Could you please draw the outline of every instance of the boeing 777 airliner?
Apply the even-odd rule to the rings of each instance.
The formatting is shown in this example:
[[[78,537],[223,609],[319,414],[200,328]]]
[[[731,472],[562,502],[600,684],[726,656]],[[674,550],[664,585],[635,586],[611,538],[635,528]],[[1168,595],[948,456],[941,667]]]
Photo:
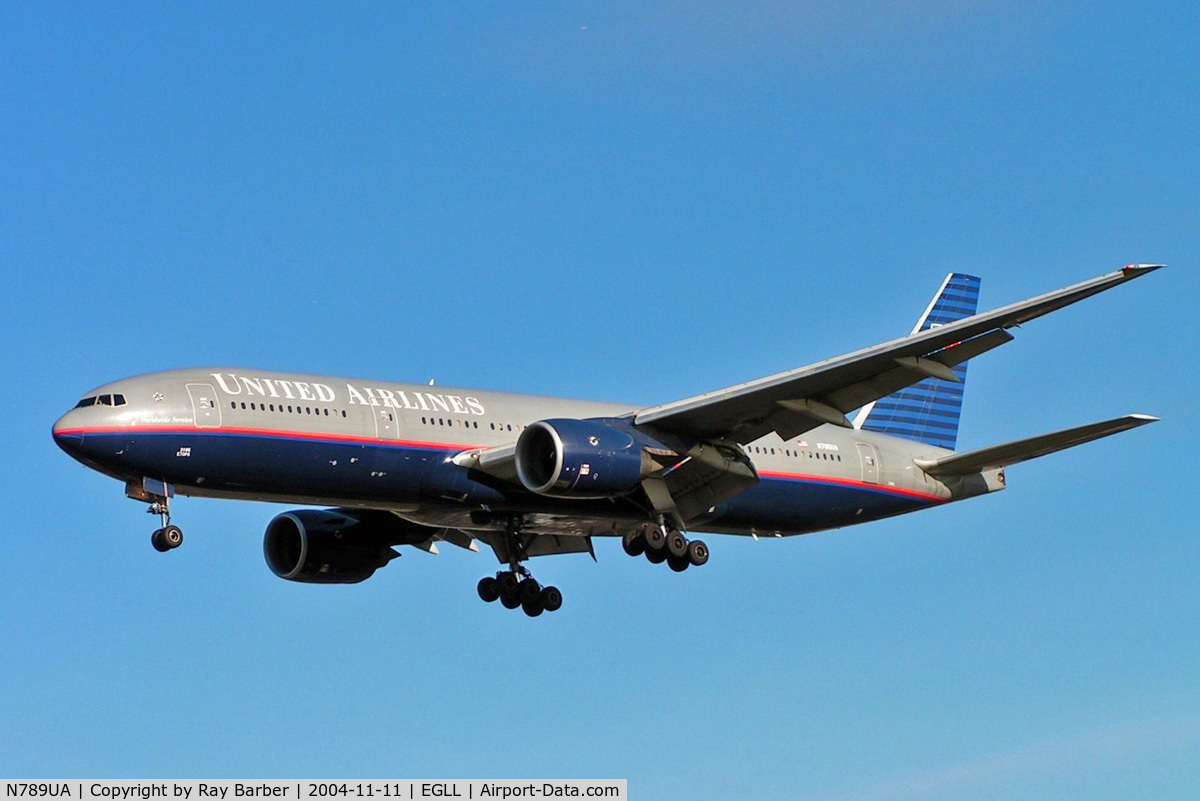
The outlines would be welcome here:
[[[1006,466],[1155,421],[1152,416],[1132,415],[967,452],[954,452],[968,360],[1014,339],[1008,329],[1153,271],[1161,265],[1138,265],[978,315],[979,278],[952,272],[908,336],[825,361],[691,398],[652,407],[221,367],[160,372],[110,383],[89,392],[53,426],[54,439],[63,450],[87,466],[124,482],[127,496],[146,503],[163,521],[151,538],[155,549],[168,552],[182,544],[182,531],[171,522],[169,503],[174,494],[322,506],[284,512],[268,523],[263,545],[267,564],[278,577],[300,582],[353,583],[367,579],[407,545],[436,554],[439,542],[477,551],[482,541],[506,568],[478,582],[479,597],[534,616],[561,608],[562,593],[535,580],[524,564],[531,557],[568,553],[593,553],[593,537],[621,537],[626,552],[680,571],[707,563],[709,548],[689,532],[784,537],[865,522],[1005,489]]]

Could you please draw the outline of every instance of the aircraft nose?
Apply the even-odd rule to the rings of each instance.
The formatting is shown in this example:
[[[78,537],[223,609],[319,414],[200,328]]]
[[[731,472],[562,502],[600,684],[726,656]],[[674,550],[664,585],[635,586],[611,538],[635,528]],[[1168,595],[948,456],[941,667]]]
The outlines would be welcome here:
[[[53,438],[57,445],[69,455],[76,456],[81,453],[84,439],[83,429],[79,425],[73,410],[58,419],[54,425],[52,431]]]

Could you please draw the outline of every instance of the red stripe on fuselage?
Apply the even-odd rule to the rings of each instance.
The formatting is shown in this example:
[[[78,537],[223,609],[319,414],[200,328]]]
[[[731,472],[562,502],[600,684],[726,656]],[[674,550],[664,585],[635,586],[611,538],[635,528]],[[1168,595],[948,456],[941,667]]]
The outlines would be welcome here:
[[[139,425],[135,426],[102,426],[59,429],[54,433],[59,436],[102,434],[169,433],[195,435],[230,435],[278,438],[360,444],[413,447],[459,451],[470,450],[487,446],[425,441],[391,439],[330,433],[229,426],[213,427],[192,427]]]

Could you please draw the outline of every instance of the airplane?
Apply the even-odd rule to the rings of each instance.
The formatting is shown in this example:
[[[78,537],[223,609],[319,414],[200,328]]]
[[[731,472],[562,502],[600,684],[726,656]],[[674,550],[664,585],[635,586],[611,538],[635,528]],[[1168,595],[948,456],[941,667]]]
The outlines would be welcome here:
[[[162,553],[180,547],[184,533],[170,518],[170,499],[176,495],[316,505],[279,514],[266,527],[263,552],[269,569],[282,579],[311,583],[357,583],[399,556],[400,545],[437,553],[439,542],[478,552],[486,544],[504,569],[479,581],[479,597],[535,617],[562,607],[562,591],[536,581],[524,563],[536,556],[594,552],[594,537],[620,537],[625,552],[679,572],[706,564],[710,549],[691,532],[762,537],[787,537],[877,520],[1006,489],[1006,467],[1158,420],[1137,413],[967,452],[955,452],[968,360],[1013,340],[1010,329],[1158,269],[1163,265],[1133,264],[1115,272],[978,315],[979,277],[950,273],[909,335],[828,360],[685,399],[650,407],[413,384],[218,367],[172,370],[111,382],[89,392],[53,425],[54,442],[81,464],[124,482],[125,492],[162,520],[150,541]]]

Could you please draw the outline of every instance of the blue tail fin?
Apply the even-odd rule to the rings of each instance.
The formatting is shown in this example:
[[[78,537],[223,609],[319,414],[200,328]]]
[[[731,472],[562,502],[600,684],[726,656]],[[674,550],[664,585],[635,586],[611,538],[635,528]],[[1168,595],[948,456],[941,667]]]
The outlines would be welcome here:
[[[856,427],[918,441],[943,448],[954,449],[957,437],[967,366],[965,362],[953,368],[960,382],[954,383],[934,378],[929,378],[866,406],[860,411],[855,420]],[[958,273],[950,273],[914,329],[915,333],[959,320],[976,313],[980,283],[980,278]]]

